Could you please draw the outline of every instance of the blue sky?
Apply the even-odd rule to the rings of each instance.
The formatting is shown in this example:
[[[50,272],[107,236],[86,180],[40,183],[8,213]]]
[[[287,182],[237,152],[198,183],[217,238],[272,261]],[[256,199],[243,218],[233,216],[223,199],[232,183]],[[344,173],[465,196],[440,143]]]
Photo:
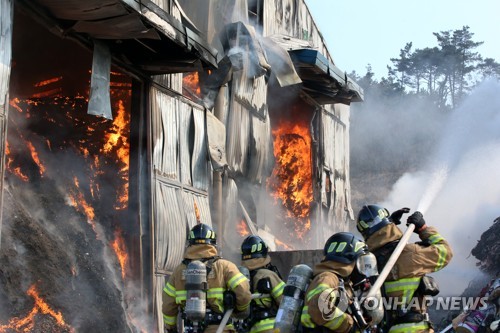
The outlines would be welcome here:
[[[354,70],[361,75],[366,74],[366,65],[370,63],[377,79],[387,75],[387,65],[392,65],[389,58],[397,58],[401,49],[409,42],[413,42],[413,49],[438,46],[433,32],[437,32],[460,29],[466,25],[470,27],[470,32],[474,33],[473,41],[485,43],[476,49],[484,57],[492,58],[500,63],[500,0],[478,0],[474,1],[452,0],[425,0],[413,1],[391,0],[351,0],[347,1],[329,0],[305,0],[318,27],[324,38],[335,63],[340,69],[349,73]]]

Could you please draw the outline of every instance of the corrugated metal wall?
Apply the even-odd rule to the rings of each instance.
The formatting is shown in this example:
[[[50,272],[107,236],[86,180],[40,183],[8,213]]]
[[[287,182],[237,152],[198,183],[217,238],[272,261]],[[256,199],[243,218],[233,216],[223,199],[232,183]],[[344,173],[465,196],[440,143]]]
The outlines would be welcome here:
[[[10,0],[0,0],[0,213],[3,211],[3,189],[5,166],[5,151],[7,132],[8,102],[9,104],[9,83],[11,68],[12,44],[13,7],[13,2]],[[1,240],[2,220],[2,214],[0,214],[0,240]]]
[[[204,110],[194,105],[181,97],[161,88],[152,87],[150,93],[152,154],[153,174],[152,199],[153,219],[152,223],[154,238],[154,266],[155,274],[153,286],[155,295],[158,323],[162,320],[161,309],[161,295],[165,281],[165,277],[182,261],[187,231],[199,221],[211,225],[211,217],[208,197],[209,173],[204,116]]]
[[[239,203],[243,189],[238,187],[243,181],[255,187],[264,186],[273,157],[270,117],[267,107],[268,80],[263,74],[251,75],[256,72],[255,66],[265,66],[259,49],[254,50],[253,61],[258,58],[260,63],[250,64],[246,48],[242,61],[247,61],[242,68],[232,67],[229,80],[220,88],[214,110],[204,110],[165,90],[153,87],[151,91],[151,130],[153,169],[153,220],[155,255],[155,295],[158,325],[162,333],[161,292],[165,282],[165,275],[181,261],[187,229],[196,221],[194,209],[195,204],[199,208],[202,222],[211,223],[208,192],[212,184],[212,168],[207,161],[204,128],[204,112],[213,112],[226,127],[226,153],[228,169],[223,178],[224,230],[235,229],[240,217]],[[311,107],[319,110],[321,151],[317,156],[321,157],[321,163],[317,162],[321,186],[320,201],[322,222],[316,232],[320,243],[333,232],[347,230],[347,222],[353,218],[349,195],[349,106],[337,104]],[[283,35],[305,40],[333,62],[318,30],[303,0],[262,1],[264,6],[262,31],[264,36]],[[255,39],[251,47],[261,47],[251,26],[247,26],[247,16],[235,9],[247,8],[247,1],[211,0],[203,1],[175,0],[168,4],[177,18],[182,14],[176,6],[182,4],[184,15],[192,15],[189,19],[212,41],[226,25],[232,22],[242,22],[247,33]],[[179,74],[154,77],[154,82],[175,92],[182,92],[182,78]],[[228,50],[223,51],[220,45],[211,45],[222,51],[220,58],[228,55]],[[154,0],[160,6],[167,6],[167,0]],[[222,254],[226,257],[232,257],[227,252]],[[235,239],[229,241],[234,247]],[[195,143],[189,147],[190,140]]]

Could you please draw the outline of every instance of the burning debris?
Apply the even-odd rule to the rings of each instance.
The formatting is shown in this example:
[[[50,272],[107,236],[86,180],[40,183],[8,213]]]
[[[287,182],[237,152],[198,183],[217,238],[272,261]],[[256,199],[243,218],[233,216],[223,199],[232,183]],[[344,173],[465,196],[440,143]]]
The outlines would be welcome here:
[[[481,235],[480,239],[474,248],[472,249],[471,254],[479,260],[478,267],[483,271],[491,275],[499,274],[500,270],[500,237],[499,239],[500,231],[500,216],[494,220],[494,221],[492,226]]]
[[[129,171],[129,118],[130,84],[114,89],[115,117],[112,122],[86,114],[87,99],[81,95],[74,97],[51,93],[42,98],[12,98],[9,120],[6,178],[7,185],[4,203],[4,218],[0,256],[0,333],[20,332],[131,331],[137,316],[127,302],[132,300],[127,294],[125,286],[131,281],[129,249],[126,242],[127,222]],[[41,83],[35,87],[45,87]],[[46,80],[53,83],[58,80]]]

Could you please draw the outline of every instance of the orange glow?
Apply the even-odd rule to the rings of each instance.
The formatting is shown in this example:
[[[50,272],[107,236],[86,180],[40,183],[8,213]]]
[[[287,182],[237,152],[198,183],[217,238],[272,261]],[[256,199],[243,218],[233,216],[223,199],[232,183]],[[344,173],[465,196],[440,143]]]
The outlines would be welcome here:
[[[39,156],[35,149],[35,148],[32,143],[28,141],[26,143],[30,151],[32,157],[34,161],[38,166],[40,171],[40,175],[42,175],[44,174],[46,170],[44,165],[41,162],[39,158]]]
[[[114,235],[115,235],[115,239],[111,242],[111,246],[113,249],[116,255],[121,268],[121,274],[123,279],[125,279],[126,271],[128,260],[128,254],[126,250],[125,243],[120,230],[115,230]]]
[[[186,74],[185,74],[183,78],[183,88],[189,91],[189,92],[197,97],[201,97],[201,90],[200,85],[199,76],[198,72],[194,72]]]
[[[5,154],[7,158],[6,169],[11,173],[16,176],[20,179],[25,182],[29,181],[29,177],[22,173],[20,167],[12,167],[13,158],[10,155],[10,151],[9,144],[10,143],[6,142],[5,150]]]
[[[35,302],[34,306],[30,313],[21,319],[17,317],[10,319],[8,325],[0,325],[0,333],[7,332],[11,330],[15,330],[15,332],[30,332],[34,329],[36,316],[38,314],[48,315],[55,319],[58,325],[63,328],[67,329],[71,332],[75,332],[74,328],[70,327],[64,320],[62,313],[58,311],[57,312],[50,308],[50,306],[41,298],[36,289],[35,285],[32,285],[26,293],[33,298]]]
[[[45,86],[49,84],[57,82],[62,80],[62,76],[58,76],[60,77],[54,77],[54,78],[42,81],[35,84],[35,87],[40,87]]]
[[[245,237],[249,235],[250,233],[247,225],[245,221],[241,220],[237,225],[237,232],[243,237]]]
[[[287,251],[292,250],[294,249],[290,246],[281,241],[276,238],[274,240],[278,250],[283,250]]]
[[[197,223],[200,223],[201,221],[200,213],[197,205],[195,201],[194,203],[194,209]]]
[[[113,122],[113,131],[106,134],[106,142],[103,148],[103,152],[110,155],[115,149],[117,158],[123,165],[118,175],[123,179],[123,186],[117,192],[118,199],[114,209],[126,209],[128,205],[129,181],[128,183],[129,171],[129,152],[130,146],[128,136],[129,123],[123,101],[118,101],[118,113]]]
[[[74,184],[76,188],[76,193],[70,193],[74,191],[70,191],[68,194],[70,201],[70,205],[74,207],[78,212],[82,213],[87,216],[87,222],[92,226],[93,230],[97,233],[96,226],[94,221],[95,217],[95,212],[93,207],[86,201],[84,196],[79,187],[78,179],[74,176]]]
[[[298,238],[303,238],[305,234],[310,228],[310,222],[309,218],[310,210],[310,205],[313,200],[312,177],[311,146],[311,137],[308,121],[299,117],[282,118],[282,120],[272,131],[274,138],[274,147],[275,165],[272,174],[267,183],[268,190],[275,199],[276,204],[281,203],[286,211],[286,219],[293,220],[295,227],[295,233]]]

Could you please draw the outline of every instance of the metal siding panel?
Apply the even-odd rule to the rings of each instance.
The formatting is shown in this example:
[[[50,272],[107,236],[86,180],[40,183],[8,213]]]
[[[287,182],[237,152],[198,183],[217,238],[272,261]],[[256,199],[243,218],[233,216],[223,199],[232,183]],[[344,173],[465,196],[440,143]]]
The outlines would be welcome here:
[[[334,160],[335,148],[334,141],[335,143],[334,124],[334,119],[327,113],[323,111],[322,120],[322,136],[324,164],[333,174],[334,168]]]
[[[157,268],[169,271],[171,271],[182,261],[186,236],[186,216],[181,205],[179,203],[180,190],[176,188],[157,181],[156,182],[156,193],[157,197],[155,201],[156,205],[156,213],[157,218],[155,222],[156,256]]]
[[[177,109],[178,100],[162,93],[161,96],[162,101],[160,106],[161,110],[162,124],[162,128],[164,140],[164,147],[162,157],[162,161],[163,169],[159,171],[165,176],[172,179],[179,179],[179,127],[179,119]]]
[[[198,222],[196,217],[195,206],[195,202],[197,208],[200,215],[200,223],[204,223],[212,226],[210,211],[208,207],[208,195],[206,195],[184,190],[182,193],[182,197],[183,205],[186,216],[187,225],[189,229],[196,225]]]
[[[224,198],[224,221],[227,221],[224,225],[224,230],[223,234],[226,235],[233,236],[237,224],[241,218],[238,208],[238,188],[234,180],[229,178],[227,181],[225,197]],[[230,248],[235,248],[241,245],[236,243],[240,240],[231,239],[231,237],[226,237],[228,238],[224,238],[224,244],[228,244]]]
[[[269,115],[266,114],[266,119],[262,120],[255,116],[251,116],[251,124],[252,128],[251,132],[250,149],[249,168],[247,177],[250,181],[260,183],[264,180],[266,168],[269,162],[269,158],[272,153],[271,144],[272,146],[272,139]]]
[[[193,108],[194,130],[194,143],[192,159],[192,168],[193,186],[201,190],[208,191],[209,182],[208,175],[209,170],[208,167],[208,161],[207,146],[205,128],[205,111]]]
[[[179,141],[180,163],[180,178],[182,183],[188,185],[192,185],[191,172],[190,140],[191,131],[192,106],[186,104],[179,100],[177,104],[178,106],[177,110],[179,117]]]
[[[11,69],[12,45],[13,6],[13,2],[9,0],[0,0],[0,83],[0,164],[0,189],[3,189],[4,185],[5,159],[5,150],[7,130],[9,85],[9,81]],[[3,190],[0,190],[0,212],[2,212],[3,202]],[[0,216],[0,246],[1,244],[2,216]]]
[[[228,164],[232,171],[241,174],[246,174],[246,163],[248,151],[248,146],[250,127],[250,118],[249,111],[239,103],[233,99],[231,105],[231,111],[228,116],[227,133],[227,158]]]

